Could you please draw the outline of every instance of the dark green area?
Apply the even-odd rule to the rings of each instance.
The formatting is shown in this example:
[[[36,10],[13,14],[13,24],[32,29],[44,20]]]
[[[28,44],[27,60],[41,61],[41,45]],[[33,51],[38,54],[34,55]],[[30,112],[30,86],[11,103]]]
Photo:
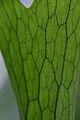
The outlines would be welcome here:
[[[74,120],[75,102],[75,98],[77,83],[77,78],[79,65],[80,53],[80,0],[35,0],[32,6],[28,10],[17,0],[0,0],[0,47],[4,57],[11,80],[17,99],[21,117],[21,120]]]

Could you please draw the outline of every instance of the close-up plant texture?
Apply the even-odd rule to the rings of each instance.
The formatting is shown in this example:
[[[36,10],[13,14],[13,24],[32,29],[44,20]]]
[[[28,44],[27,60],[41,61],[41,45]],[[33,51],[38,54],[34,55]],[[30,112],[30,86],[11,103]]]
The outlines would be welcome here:
[[[78,72],[80,61],[80,0],[34,0],[30,8],[24,7],[19,0],[0,0],[0,49],[3,55],[7,68],[11,81],[13,89],[15,93],[20,113],[21,120],[75,120],[75,103],[77,83]]]

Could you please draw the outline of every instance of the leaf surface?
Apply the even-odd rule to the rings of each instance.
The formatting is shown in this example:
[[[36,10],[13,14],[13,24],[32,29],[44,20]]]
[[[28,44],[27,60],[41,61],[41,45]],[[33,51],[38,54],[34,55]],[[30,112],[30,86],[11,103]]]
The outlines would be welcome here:
[[[32,6],[28,9],[21,4],[19,0],[0,0],[0,48],[3,54],[5,61],[11,80],[17,99],[18,104],[20,112],[21,120],[74,120],[75,101],[76,89],[78,70],[79,66],[80,52],[80,0],[35,0]]]

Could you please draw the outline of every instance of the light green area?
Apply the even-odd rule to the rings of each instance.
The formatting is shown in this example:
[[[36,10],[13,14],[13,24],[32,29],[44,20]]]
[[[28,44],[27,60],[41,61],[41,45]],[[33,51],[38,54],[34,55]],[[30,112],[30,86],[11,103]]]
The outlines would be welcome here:
[[[34,0],[33,5],[28,9],[21,4],[19,0],[0,0],[0,48],[4,57],[5,61],[11,80],[17,99],[18,104],[20,112],[21,120],[74,120],[75,100],[77,82],[78,68],[79,68],[80,50],[80,0]]]

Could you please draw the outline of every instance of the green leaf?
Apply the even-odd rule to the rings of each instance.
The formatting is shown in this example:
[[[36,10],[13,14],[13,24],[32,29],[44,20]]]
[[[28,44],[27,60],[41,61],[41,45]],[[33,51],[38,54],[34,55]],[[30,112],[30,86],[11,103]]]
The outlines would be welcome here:
[[[78,70],[80,61],[80,0],[35,0],[30,8],[26,8],[21,4],[19,0],[0,0],[0,48],[4,57],[5,61],[11,80],[12,85],[16,95],[17,101],[19,108],[21,120],[73,120],[75,115],[74,110],[75,112],[75,101],[77,82]]]

